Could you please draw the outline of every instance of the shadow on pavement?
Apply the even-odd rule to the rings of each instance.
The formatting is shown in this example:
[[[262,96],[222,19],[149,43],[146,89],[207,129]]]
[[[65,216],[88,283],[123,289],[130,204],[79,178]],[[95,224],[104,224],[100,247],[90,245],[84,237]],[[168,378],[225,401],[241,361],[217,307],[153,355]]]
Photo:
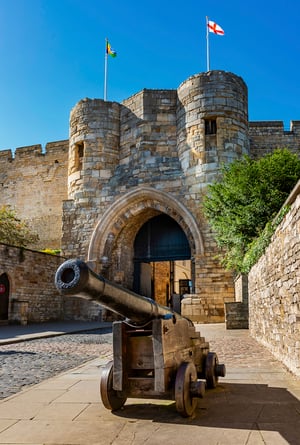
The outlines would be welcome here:
[[[207,391],[204,398],[199,400],[194,418],[183,418],[177,413],[175,402],[169,401],[156,401],[152,403],[145,403],[140,399],[128,399],[123,409],[112,413],[117,416],[125,418],[136,418],[160,423],[189,424],[194,426],[233,429],[247,429],[253,431],[278,432],[290,445],[300,445],[300,401],[284,388],[272,387],[261,384],[241,384],[225,383],[212,390]]]
[[[0,357],[12,356],[15,355],[36,355],[36,352],[24,351],[18,351],[11,349],[13,350],[0,351]]]

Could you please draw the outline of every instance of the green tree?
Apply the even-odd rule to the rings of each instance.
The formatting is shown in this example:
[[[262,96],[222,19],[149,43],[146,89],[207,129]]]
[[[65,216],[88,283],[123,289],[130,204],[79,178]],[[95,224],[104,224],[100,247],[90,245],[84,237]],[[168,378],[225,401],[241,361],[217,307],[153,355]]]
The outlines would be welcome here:
[[[222,264],[228,269],[237,272],[244,272],[243,260],[252,242],[262,234],[267,223],[275,217],[294,186],[300,177],[300,161],[297,155],[293,154],[288,149],[278,149],[257,160],[253,160],[246,156],[222,167],[220,180],[209,186],[207,195],[204,199],[204,212],[214,232],[218,246],[222,249],[223,255],[221,259]]]
[[[8,206],[2,206],[0,209],[0,242],[17,246],[24,247],[37,242],[39,238],[38,235],[33,233],[28,226],[27,223],[18,218],[15,211]]]

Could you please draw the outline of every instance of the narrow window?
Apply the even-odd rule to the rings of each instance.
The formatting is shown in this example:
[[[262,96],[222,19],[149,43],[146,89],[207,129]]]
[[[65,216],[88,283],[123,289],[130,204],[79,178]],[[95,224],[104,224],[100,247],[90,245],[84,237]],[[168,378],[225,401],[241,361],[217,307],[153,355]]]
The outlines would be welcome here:
[[[217,131],[217,128],[216,119],[206,119],[205,122],[205,134],[208,135],[215,135]]]
[[[84,143],[82,142],[78,143],[77,143],[75,147],[75,167],[76,171],[78,171],[82,170],[82,164],[84,153]]]

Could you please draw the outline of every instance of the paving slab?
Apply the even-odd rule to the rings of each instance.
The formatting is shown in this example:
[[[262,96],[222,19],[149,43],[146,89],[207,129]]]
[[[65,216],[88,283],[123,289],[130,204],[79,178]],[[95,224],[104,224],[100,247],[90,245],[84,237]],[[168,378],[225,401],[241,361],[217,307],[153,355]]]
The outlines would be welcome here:
[[[162,400],[128,399],[123,409],[113,413],[105,409],[100,399],[99,388],[101,368],[107,360],[98,358],[0,401],[0,444],[29,445],[109,445],[156,445],[165,443],[169,445],[275,445],[300,445],[300,379],[294,376],[264,348],[248,336],[248,331],[226,331],[225,326],[221,325],[201,325],[197,327],[210,343],[211,350],[217,353],[221,362],[225,362],[227,369],[227,376],[219,380],[218,388],[207,391],[204,398],[199,400],[195,415],[191,418],[183,418],[177,413],[174,401]]]

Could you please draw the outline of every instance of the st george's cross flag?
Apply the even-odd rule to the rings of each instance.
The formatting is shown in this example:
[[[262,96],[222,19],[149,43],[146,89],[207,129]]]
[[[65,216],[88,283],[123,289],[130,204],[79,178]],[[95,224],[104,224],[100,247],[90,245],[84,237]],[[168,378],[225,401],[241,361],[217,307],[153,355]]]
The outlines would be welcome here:
[[[225,34],[223,29],[218,24],[213,21],[209,20],[207,16],[206,17],[206,32],[207,52],[207,71],[210,71],[210,59],[209,40],[209,33],[213,33],[217,35],[223,35]]]
[[[218,35],[223,35],[225,34],[223,29],[216,23],[213,21],[208,21],[207,23],[208,31]]]

